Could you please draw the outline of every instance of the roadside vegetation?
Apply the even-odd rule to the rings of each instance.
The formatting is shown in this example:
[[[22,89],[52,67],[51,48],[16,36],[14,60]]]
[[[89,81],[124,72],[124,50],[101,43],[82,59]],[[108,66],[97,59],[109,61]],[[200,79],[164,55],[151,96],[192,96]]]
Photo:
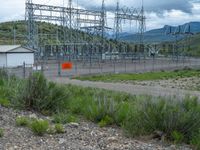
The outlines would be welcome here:
[[[200,77],[200,70],[184,69],[182,70],[168,71],[150,72],[145,73],[131,74],[111,74],[99,75],[85,76],[77,77],[76,79],[82,80],[97,81],[113,82],[122,81],[144,81],[157,80],[174,79],[178,78],[193,77],[195,76]]]
[[[33,110],[45,115],[50,115],[53,119],[53,123],[57,124],[52,128],[48,122],[44,120],[33,120],[22,118],[16,118],[16,124],[20,126],[26,126],[32,130],[37,135],[41,136],[47,133],[64,133],[64,129],[62,124],[77,121],[77,116],[80,116],[97,123],[102,127],[113,125],[117,125],[123,129],[127,136],[133,137],[151,135],[156,135],[156,137],[165,141],[172,141],[175,143],[185,143],[193,145],[200,150],[200,104],[196,97],[187,96],[182,100],[178,100],[175,98],[143,96],[134,96],[127,94],[91,88],[85,88],[69,85],[61,85],[50,82],[41,74],[37,73],[32,74],[29,78],[24,80],[9,76],[5,73],[1,71],[0,74],[0,99],[5,99],[9,101],[9,107],[13,107],[19,109]],[[193,71],[195,75],[197,72]]]

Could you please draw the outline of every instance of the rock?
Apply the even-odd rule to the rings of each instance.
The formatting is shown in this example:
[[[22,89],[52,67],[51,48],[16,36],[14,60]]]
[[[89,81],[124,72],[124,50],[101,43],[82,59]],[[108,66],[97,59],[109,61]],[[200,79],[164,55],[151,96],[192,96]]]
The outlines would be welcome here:
[[[109,143],[117,143],[118,141],[117,137],[108,137],[107,140]]]
[[[37,119],[38,118],[36,114],[31,114],[30,113],[29,118]]]
[[[84,127],[83,126],[82,131],[86,132],[90,130],[88,129],[90,128]]]
[[[60,138],[59,140],[59,144],[62,144],[67,141],[63,138]]]
[[[74,128],[78,128],[79,126],[79,124],[74,122],[72,122],[68,124],[70,127]]]

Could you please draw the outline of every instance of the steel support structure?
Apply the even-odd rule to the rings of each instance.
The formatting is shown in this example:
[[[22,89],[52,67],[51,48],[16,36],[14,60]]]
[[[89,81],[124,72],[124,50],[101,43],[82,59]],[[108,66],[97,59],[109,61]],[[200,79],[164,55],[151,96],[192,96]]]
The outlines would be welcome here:
[[[117,4],[115,14],[114,30],[115,32],[115,40],[118,41],[119,39],[119,35],[122,30],[122,23],[126,21],[130,21],[130,23],[135,22],[136,22],[137,25],[138,23],[138,27],[134,27],[132,28],[137,28],[138,40],[140,42],[135,42],[141,46],[139,46],[140,52],[144,52],[144,40],[145,24],[145,20],[144,9],[143,4],[141,9],[130,8],[124,7],[125,8],[120,8],[119,0],[117,2]]]
[[[112,29],[106,26],[107,22],[107,12],[105,6],[105,0],[102,0],[102,5],[100,10],[91,10],[76,8],[72,6],[72,0],[68,0],[68,4],[67,7],[61,6],[55,6],[38,4],[34,4],[31,0],[26,0],[26,18],[28,34],[27,35],[27,46],[36,50],[43,56],[45,52],[46,47],[51,50],[51,55],[55,51],[62,53],[71,53],[71,51],[76,51],[83,45],[90,48],[85,48],[84,53],[86,54],[91,52],[89,49],[93,48],[96,54],[98,53],[100,59],[102,59],[102,54],[105,53],[105,47],[108,45],[105,45],[105,34],[106,30]],[[140,37],[140,44],[143,44],[143,35],[145,28],[145,24],[144,9],[139,10],[126,8],[121,9],[118,1],[117,5],[117,9],[115,13],[115,31],[117,41],[120,31],[121,25],[123,20],[135,21],[139,23],[138,33]],[[43,21],[48,22],[52,28],[50,33],[44,33],[43,31],[45,30],[41,25]],[[85,34],[86,37],[92,38],[90,39],[79,38],[78,34],[82,31],[86,31],[87,35]],[[53,30],[53,24],[56,25],[57,27],[57,31],[55,31],[55,26]],[[72,32],[76,30],[78,32]],[[94,52],[91,53],[94,54]]]
[[[189,23],[184,26],[179,26],[174,29],[171,26],[167,27],[165,33],[168,35],[174,36],[175,38],[175,43],[173,44],[172,51],[172,56],[173,60],[175,57],[178,62],[178,60],[180,55],[183,55],[185,49],[187,46],[189,50],[190,48],[191,42],[190,38],[191,40],[191,35],[193,35],[192,31],[191,33],[191,28],[190,23]],[[184,39],[185,37],[186,42],[181,44],[180,46],[179,39],[180,41],[180,37],[181,35]],[[181,52],[180,50],[181,48]]]

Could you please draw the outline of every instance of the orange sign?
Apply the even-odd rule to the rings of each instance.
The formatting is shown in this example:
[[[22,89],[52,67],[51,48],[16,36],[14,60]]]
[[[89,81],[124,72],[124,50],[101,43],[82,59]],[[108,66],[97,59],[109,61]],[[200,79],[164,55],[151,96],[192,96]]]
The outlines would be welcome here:
[[[74,65],[70,62],[66,62],[62,64],[62,70],[71,70],[73,66]]]

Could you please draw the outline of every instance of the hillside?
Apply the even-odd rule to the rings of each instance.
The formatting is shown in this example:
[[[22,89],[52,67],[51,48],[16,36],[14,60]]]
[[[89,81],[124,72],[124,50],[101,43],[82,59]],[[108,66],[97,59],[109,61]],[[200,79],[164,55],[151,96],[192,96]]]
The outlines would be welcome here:
[[[27,26],[25,21],[18,21],[14,22],[8,22],[0,23],[0,45],[6,45],[15,44],[26,45],[27,41]],[[39,42],[43,45],[58,45],[62,43],[63,39],[63,29],[61,26],[54,24],[43,22],[37,22],[38,26],[38,33],[44,35],[39,38]],[[66,42],[89,42],[87,43],[94,42],[98,43],[103,39],[97,35],[88,34],[82,31],[72,30],[66,29],[66,34],[68,35],[72,35],[70,40],[70,36],[67,36]],[[108,50],[108,44],[112,47],[116,47],[117,43],[120,47],[128,46],[129,51],[133,51],[135,46],[134,45],[134,44],[121,41],[122,42],[116,42],[115,40],[106,38],[104,39],[105,43],[105,49]],[[15,42],[14,39],[14,34],[15,36]],[[15,28],[15,30],[12,29]]]
[[[171,35],[167,35],[166,32],[167,28],[171,27],[167,25],[166,25],[162,28],[156,29],[145,32],[144,37],[145,42],[150,43],[154,43],[170,41],[174,41],[175,39],[175,37]],[[124,41],[133,42],[138,41],[138,36],[134,34],[121,34],[120,39]],[[200,32],[200,22],[190,22],[191,30],[191,32],[195,34]],[[177,26],[172,26],[171,29],[173,33],[176,30]],[[181,25],[182,31],[183,29],[188,23]],[[183,36],[180,36],[179,39],[183,38]]]
[[[0,44],[4,45],[13,44],[22,44],[22,45],[26,44],[27,40],[26,38],[27,36],[27,26],[25,21],[18,21],[14,22],[6,22],[0,23]],[[38,28],[38,32],[39,34],[43,34],[39,40],[43,45],[54,44],[60,44],[63,40],[63,29],[61,26],[54,24],[43,22],[37,22]],[[69,35],[70,35],[71,33],[72,37],[70,40],[70,36],[65,37],[67,38],[66,41],[75,42],[77,42],[77,38],[78,40],[78,42],[91,42],[91,41],[95,42],[99,42],[100,41],[100,37],[96,35],[91,35],[86,33],[82,31],[72,30],[66,29],[66,34]],[[109,40],[105,39],[107,44],[108,43],[114,44],[116,43],[112,40]],[[14,36],[15,38],[15,43],[14,40]]]

